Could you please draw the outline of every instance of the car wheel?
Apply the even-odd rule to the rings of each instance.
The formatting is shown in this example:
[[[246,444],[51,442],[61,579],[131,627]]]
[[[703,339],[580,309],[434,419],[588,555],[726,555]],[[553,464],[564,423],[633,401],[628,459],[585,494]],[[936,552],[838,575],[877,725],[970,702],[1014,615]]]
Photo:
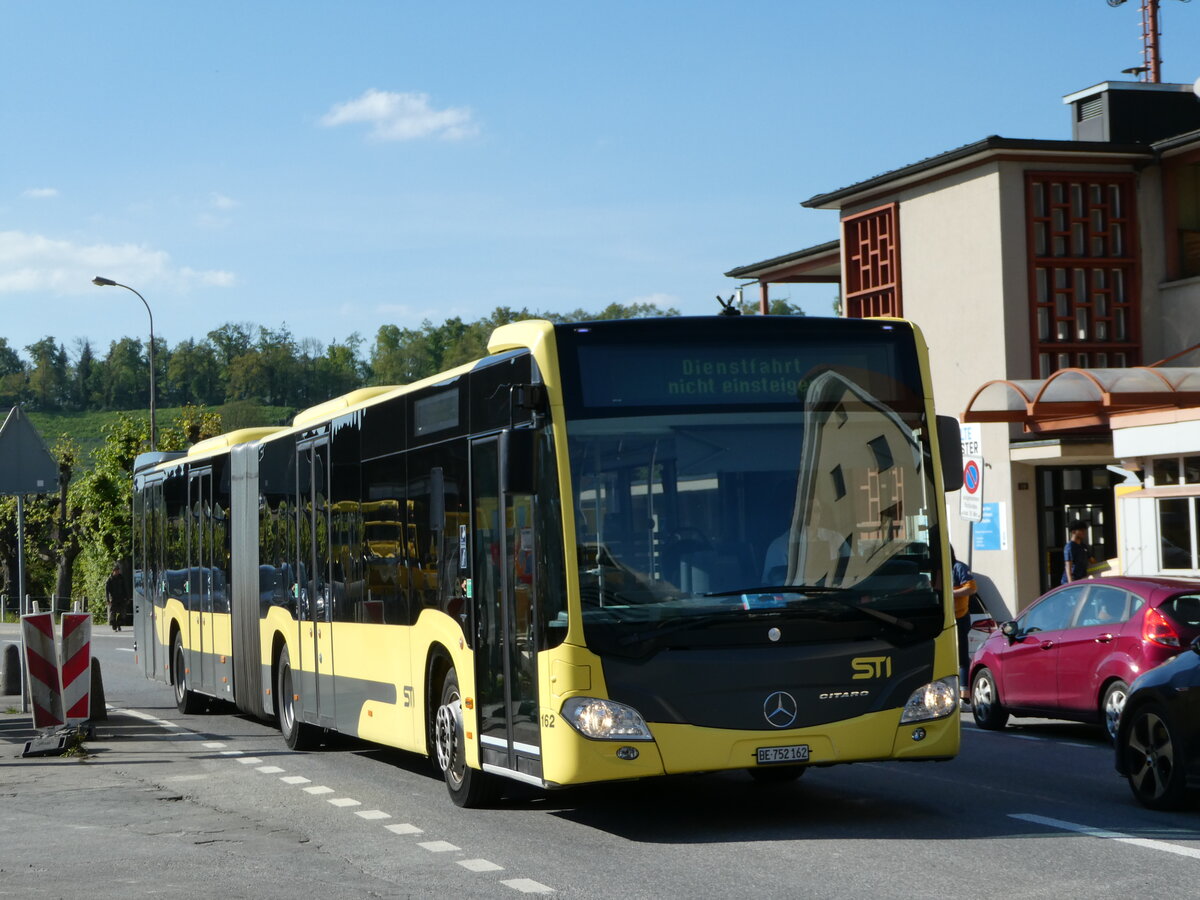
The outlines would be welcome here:
[[[1111,683],[1104,692],[1100,708],[1103,723],[1110,740],[1116,742],[1120,716],[1125,705],[1128,693],[1128,687],[1125,682],[1118,680]]]
[[[465,759],[465,742],[460,691],[455,670],[451,668],[447,671],[442,687],[440,704],[435,714],[434,743],[438,766],[442,770],[451,799],[458,807],[471,808],[483,806],[498,799],[501,793],[497,778],[468,766]]]
[[[297,714],[295,702],[296,698],[293,681],[293,674],[290,664],[290,654],[285,646],[280,653],[276,673],[277,713],[280,729],[289,750],[305,750],[317,745],[317,732],[314,726],[300,720]]]
[[[177,633],[173,644],[172,661],[174,694],[178,710],[185,714],[195,714],[201,712],[204,707],[204,703],[201,697],[188,688],[187,670],[181,633]]]
[[[981,668],[975,675],[972,685],[971,699],[972,715],[977,725],[981,728],[989,730],[1001,730],[1006,726],[1009,716],[1008,711],[1001,705],[994,676],[988,668]]]
[[[1189,797],[1185,782],[1184,763],[1185,755],[1165,707],[1155,702],[1137,708],[1127,728],[1122,728],[1123,742],[1120,748],[1130,788],[1138,801],[1148,808],[1162,810],[1179,808],[1185,805]]]

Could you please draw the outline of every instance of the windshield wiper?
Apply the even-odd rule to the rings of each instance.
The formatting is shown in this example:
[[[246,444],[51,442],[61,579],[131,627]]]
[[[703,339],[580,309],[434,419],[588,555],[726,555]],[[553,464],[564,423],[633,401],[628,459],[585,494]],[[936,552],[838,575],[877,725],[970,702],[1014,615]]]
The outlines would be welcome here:
[[[786,593],[806,595],[820,595],[823,601],[834,604],[840,608],[865,615],[906,631],[914,630],[914,624],[909,620],[900,618],[871,606],[857,605],[831,595],[854,596],[862,595],[848,588],[818,585],[785,585],[783,586],[761,586],[717,592],[705,593],[704,597],[713,597]]]

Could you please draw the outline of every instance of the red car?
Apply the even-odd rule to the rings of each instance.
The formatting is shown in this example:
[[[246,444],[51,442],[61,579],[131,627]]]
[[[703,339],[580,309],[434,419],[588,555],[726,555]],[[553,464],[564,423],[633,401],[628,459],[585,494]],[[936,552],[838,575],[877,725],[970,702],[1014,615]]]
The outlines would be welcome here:
[[[1006,622],[975,652],[970,673],[972,714],[978,726],[987,729],[1003,729],[1011,715],[1038,716],[1101,723],[1113,738],[1130,683],[1140,674],[1176,655],[1200,634],[1200,580],[1141,577],[1107,577],[1082,580],[1053,589],[1028,606],[1014,621]]]

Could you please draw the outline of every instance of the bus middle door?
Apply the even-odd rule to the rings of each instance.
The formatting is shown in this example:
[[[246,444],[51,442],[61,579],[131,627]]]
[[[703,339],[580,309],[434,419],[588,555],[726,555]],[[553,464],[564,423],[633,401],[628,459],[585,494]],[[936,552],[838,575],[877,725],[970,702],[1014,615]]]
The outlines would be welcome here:
[[[212,512],[212,469],[192,470],[189,477],[190,533],[189,565],[187,579],[191,625],[191,659],[190,664],[192,683],[199,692],[212,695],[217,693],[216,688],[212,577],[213,551]]]
[[[298,589],[300,593],[297,616],[300,627],[299,641],[301,660],[297,668],[300,677],[301,711],[304,721],[324,727],[333,727],[335,722],[333,638],[332,629],[334,599],[331,578],[331,531],[329,495],[329,436],[320,436],[297,446],[297,471],[299,483]]]
[[[485,768],[504,769],[512,776],[541,785],[542,770],[538,716],[537,663],[532,604],[533,588],[533,498],[529,486],[504,476],[506,467],[511,471],[514,442],[511,431],[476,441],[472,443],[473,555],[472,561],[476,690],[482,762]]]

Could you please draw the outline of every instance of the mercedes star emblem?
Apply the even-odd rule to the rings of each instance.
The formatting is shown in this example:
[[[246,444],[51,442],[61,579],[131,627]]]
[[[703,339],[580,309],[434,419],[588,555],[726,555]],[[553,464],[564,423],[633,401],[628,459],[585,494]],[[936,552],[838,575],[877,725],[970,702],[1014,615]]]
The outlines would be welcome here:
[[[768,723],[777,728],[785,728],[793,724],[796,720],[798,709],[796,699],[790,694],[783,691],[777,691],[767,696],[763,707],[764,715]]]

